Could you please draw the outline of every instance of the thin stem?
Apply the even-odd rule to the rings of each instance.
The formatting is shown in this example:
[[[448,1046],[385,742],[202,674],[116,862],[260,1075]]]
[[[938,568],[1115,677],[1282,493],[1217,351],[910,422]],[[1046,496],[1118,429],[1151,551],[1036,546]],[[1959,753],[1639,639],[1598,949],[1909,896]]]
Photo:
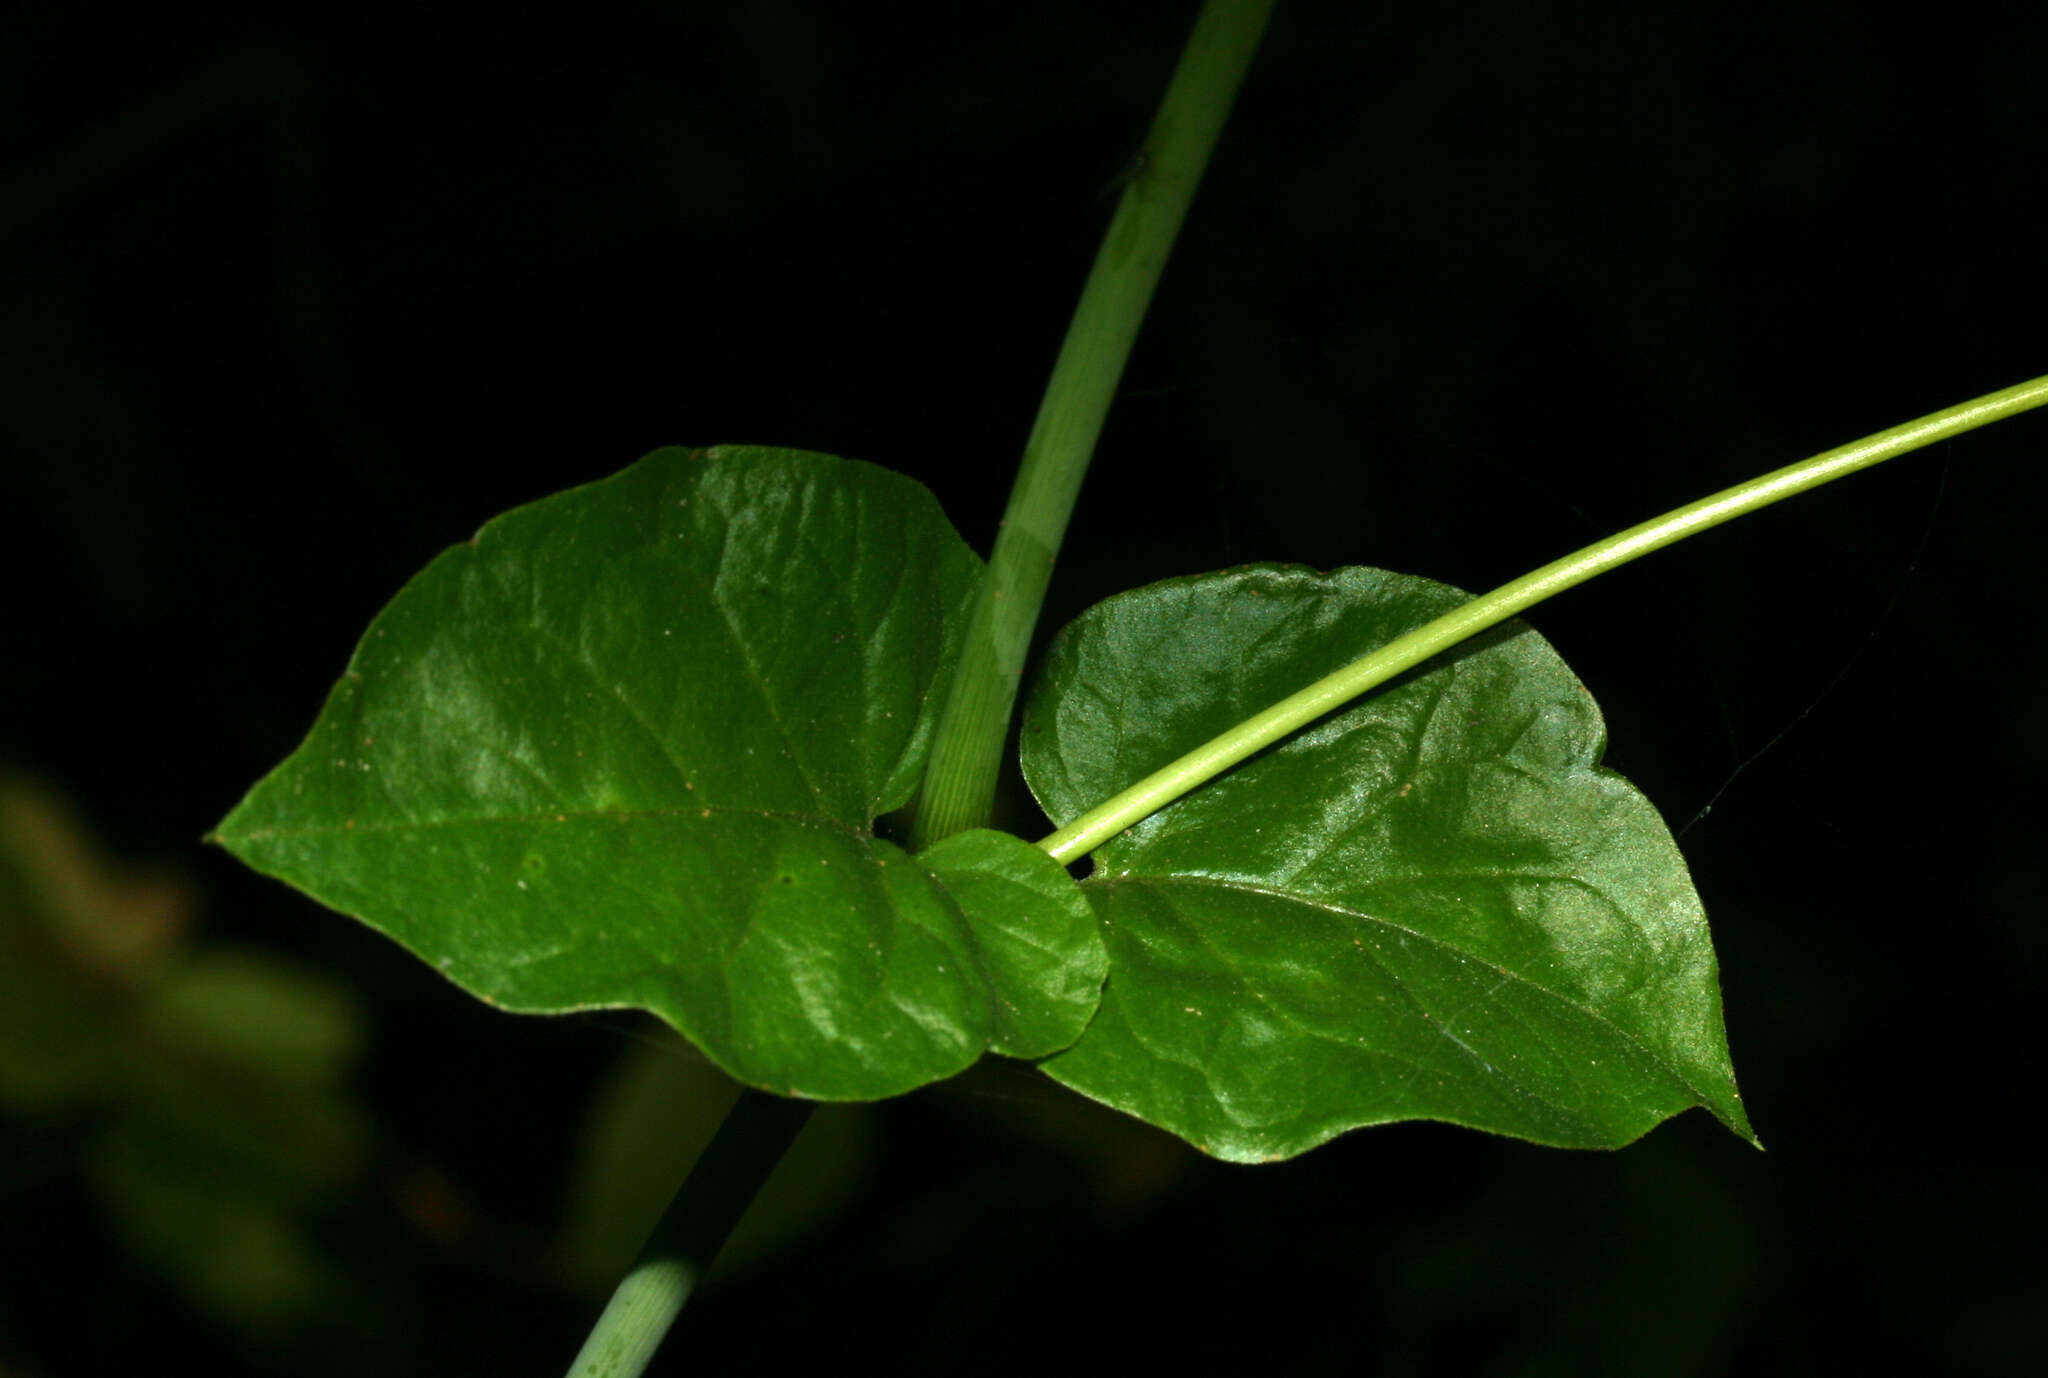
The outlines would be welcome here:
[[[1904,453],[2048,403],[2047,375],[1914,420],[1735,486],[1604,539],[1496,589],[1360,658],[1193,750],[1043,839],[1038,845],[1063,864],[1078,859],[1122,831],[1278,739],[1451,646],[1577,584],[1701,531]]]
[[[788,1147],[809,1119],[812,1104],[751,1090],[744,1091],[670,1203],[628,1274],[619,1284],[568,1371],[571,1378],[631,1378],[642,1373],[688,1297]]]
[[[1272,9],[1275,0],[1206,0],[1128,181],[1081,295],[1032,427],[936,733],[910,835],[915,848],[988,821],[1017,684],[1053,564],[1103,422],[1162,269]]]

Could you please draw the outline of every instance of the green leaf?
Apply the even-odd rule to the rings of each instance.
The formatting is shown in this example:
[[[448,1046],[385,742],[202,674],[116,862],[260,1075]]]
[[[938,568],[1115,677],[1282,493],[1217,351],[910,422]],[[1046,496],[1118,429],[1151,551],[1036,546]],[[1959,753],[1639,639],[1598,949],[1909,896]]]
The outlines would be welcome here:
[[[1559,1146],[1618,1147],[1689,1106],[1704,1105],[1736,1133],[1751,1137],[1726,1052],[1715,961],[1701,906],[1674,841],[1651,805],[1621,776],[1599,767],[1605,728],[1591,696],[1541,636],[1515,622],[1457,648],[1258,755],[1104,845],[1083,888],[1108,932],[1112,969],[1100,1011],[1080,1041],[1042,1066],[1059,1081],[1235,1161],[1287,1158],[1354,1127],[1411,1118],[1437,1119]],[[1060,824],[1293,690],[1469,599],[1431,581],[1360,568],[1330,573],[1259,566],[1159,583],[1098,604],[1056,639],[1026,711],[1022,763],[1042,806]]]
[[[387,933],[487,1002],[530,1013],[635,1005],[664,1017],[741,1082],[816,1099],[882,1098],[960,1071],[996,1039],[1050,1037],[1036,1021],[1013,1034],[1011,958],[993,962],[958,899],[953,852],[935,873],[871,831],[875,817],[905,803],[918,779],[981,567],[923,487],[873,466],[801,452],[736,447],[700,452],[661,450],[616,476],[502,515],[416,576],[372,624],[303,746],[252,791],[216,834],[242,860]],[[1041,927],[1062,942],[1101,943],[1056,912]]]
[[[1017,1058],[1045,1057],[1078,1039],[1099,1005],[1109,957],[1092,909],[1067,871],[1043,851],[1009,834],[989,829],[958,833],[927,848],[917,857],[934,875],[969,922],[996,1001],[992,1051]]]

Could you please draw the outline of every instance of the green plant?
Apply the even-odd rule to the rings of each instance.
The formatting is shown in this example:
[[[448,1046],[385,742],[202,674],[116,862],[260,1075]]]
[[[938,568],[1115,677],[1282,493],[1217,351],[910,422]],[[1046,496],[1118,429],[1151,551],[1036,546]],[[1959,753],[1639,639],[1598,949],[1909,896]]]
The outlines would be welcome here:
[[[377,925],[483,997],[514,1009],[653,1008],[748,1085],[815,1100],[884,1097],[956,1072],[987,1050],[1042,1061],[1048,1073],[1232,1159],[1286,1156],[1352,1126],[1420,1115],[1582,1147],[1619,1144],[1694,1103],[1748,1133],[1727,1060],[1705,922],[1670,837],[1639,794],[1598,768],[1601,723],[1576,680],[1532,631],[1499,631],[1473,652],[1452,644],[1603,568],[1778,497],[2044,399],[2033,383],[1808,462],[1558,563],[1481,601],[1400,575],[1256,568],[1155,586],[1109,601],[1056,642],[1025,715],[1025,770],[1060,830],[1039,847],[979,828],[1036,604],[1123,356],[1206,149],[1206,139],[1164,116],[1129,189],[1042,410],[1004,531],[986,571],[916,486],[847,460],[777,451],[661,452],[615,478],[508,514],[430,568],[375,622],[306,744],[223,823],[219,837],[247,861]],[[801,1114],[752,1097],[704,1171],[762,1170]],[[1217,6],[1220,51],[1242,62],[1265,6]],[[1191,64],[1189,107],[1220,117],[1230,69]],[[721,1220],[685,1215],[676,1224],[686,1259],[714,1248]],[[1439,654],[1440,663],[1339,714],[1350,698]],[[1092,851],[1098,870],[1079,885],[1057,863]],[[1269,746],[1267,754],[1183,800],[1203,780]]]

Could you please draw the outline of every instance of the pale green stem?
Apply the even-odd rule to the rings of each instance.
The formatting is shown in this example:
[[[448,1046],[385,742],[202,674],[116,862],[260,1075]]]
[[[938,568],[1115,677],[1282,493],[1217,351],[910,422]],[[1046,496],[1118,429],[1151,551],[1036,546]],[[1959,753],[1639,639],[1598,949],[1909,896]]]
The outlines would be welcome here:
[[[1589,546],[1496,589],[1358,659],[1193,750],[1043,839],[1038,845],[1063,864],[1071,862],[1255,752],[1447,648],[1573,586],[1689,536],[1883,461],[2048,402],[2048,375],[1917,419],[1719,492]]]
[[[1083,290],[1034,422],[943,708],[910,833],[914,849],[988,821],[1020,673],[1053,565],[1096,442],[1149,301],[1274,3],[1270,0],[1206,0],[1132,171]]]
[[[633,1378],[643,1372],[678,1313],[759,1190],[811,1115],[811,1103],[744,1090],[667,1208],[629,1272],[621,1282],[568,1370],[569,1378]]]

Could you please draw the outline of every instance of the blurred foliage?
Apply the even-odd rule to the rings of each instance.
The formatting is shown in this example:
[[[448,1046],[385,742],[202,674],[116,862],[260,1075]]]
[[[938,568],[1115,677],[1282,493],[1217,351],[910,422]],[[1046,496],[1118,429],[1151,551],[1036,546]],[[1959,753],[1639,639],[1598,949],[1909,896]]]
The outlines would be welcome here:
[[[365,1166],[366,1124],[345,1080],[363,1037],[358,1003],[345,989],[273,953],[203,943],[196,933],[191,885],[168,872],[134,871],[106,858],[70,811],[47,792],[18,777],[0,777],[0,1107],[36,1133],[76,1133],[86,1181],[116,1237],[204,1314],[251,1336],[290,1330],[334,1306],[351,1290],[317,1242],[317,1221]]]

